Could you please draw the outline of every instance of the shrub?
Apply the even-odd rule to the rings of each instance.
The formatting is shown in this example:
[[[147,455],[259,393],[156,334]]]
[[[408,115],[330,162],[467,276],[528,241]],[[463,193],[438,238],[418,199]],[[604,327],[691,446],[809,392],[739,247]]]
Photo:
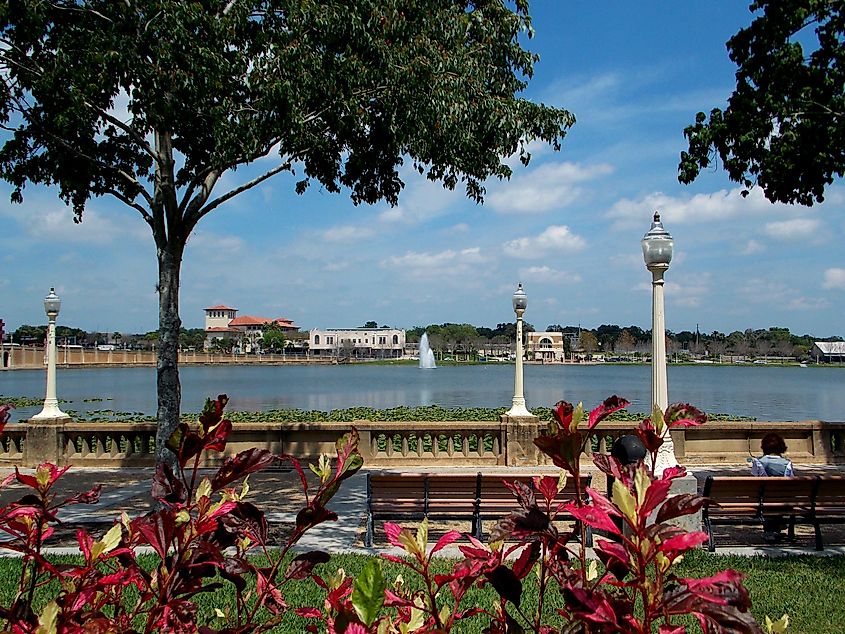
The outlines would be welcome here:
[[[685,474],[683,467],[668,468],[656,478],[653,471],[662,438],[668,427],[703,424],[707,417],[689,405],[673,405],[664,413],[656,407],[650,419],[643,420],[637,431],[651,455],[651,464],[624,466],[611,456],[595,456],[596,466],[614,478],[611,498],[589,488],[564,505],[555,501],[562,479],[548,476],[535,478],[533,489],[517,482],[509,484],[520,508],[497,523],[487,545],[468,535],[468,543],[458,546],[463,556],[447,574],[431,574],[432,555],[463,538],[457,531],[449,531],[428,550],[428,524],[424,520],[415,534],[390,521],[384,525],[389,543],[404,550],[408,557],[385,556],[421,578],[423,590],[409,591],[400,577],[390,588],[374,559],[354,582],[346,578],[327,584],[329,593],[324,612],[313,611],[313,616],[327,621],[330,632],[362,633],[411,632],[443,633],[458,629],[462,619],[480,615],[489,622],[485,632],[500,634],[531,631],[540,634],[571,632],[604,632],[680,634],[687,626],[676,624],[677,616],[694,614],[705,633],[763,632],[749,612],[750,600],[738,573],[730,569],[700,580],[675,576],[673,566],[688,551],[708,539],[704,532],[688,533],[670,523],[673,519],[698,511],[705,500],[696,494],[669,495],[672,480]],[[534,440],[538,447],[577,482],[582,453],[602,420],[629,403],[613,396],[588,414],[585,429],[578,429],[585,416],[584,408],[561,402],[554,407],[549,433]],[[501,600],[492,608],[464,604],[469,588],[490,583]],[[581,521],[580,540],[573,546],[571,533],[560,533],[553,522],[563,509]],[[546,617],[544,602],[551,586],[558,586],[564,605],[557,610],[562,626],[552,625]],[[609,537],[597,540],[595,549],[604,569],[587,559],[585,543],[586,525],[603,532]],[[523,580],[534,571],[538,577],[538,601],[530,609],[523,600]],[[770,631],[783,631],[785,620],[769,626]]]
[[[80,528],[76,537],[85,562],[80,565],[53,565],[43,554],[44,543],[54,531],[59,508],[99,500],[100,486],[58,502],[51,488],[68,469],[49,464],[39,465],[31,476],[16,469],[2,484],[15,480],[31,490],[18,501],[0,509],[0,529],[12,538],[3,545],[21,554],[23,566],[12,604],[0,608],[6,632],[43,634],[81,632],[262,632],[273,628],[289,609],[281,593],[287,584],[310,577],[315,565],[328,560],[328,553],[315,551],[299,554],[282,568],[289,549],[312,527],[337,518],[326,506],[344,481],[362,467],[355,430],[338,440],[335,468],[325,459],[313,468],[320,479],[319,487],[309,495],[307,480],[299,462],[291,456],[274,455],[263,449],[251,449],[227,458],[212,477],[199,478],[200,457],[204,451],[223,451],[232,425],[223,414],[227,399],[225,395],[209,400],[195,427],[182,422],[167,444],[177,457],[175,470],[159,465],[151,487],[158,507],[133,520],[124,514],[99,541]],[[307,503],[297,514],[294,530],[282,548],[267,548],[268,526],[263,512],[248,501],[248,475],[282,462],[292,465],[299,473]],[[218,612],[226,625],[219,629],[198,622],[197,595],[215,590],[224,583],[235,586],[236,604]],[[32,600],[38,588],[58,581],[60,590],[39,614],[34,613]],[[135,548],[149,546],[159,557],[151,572],[136,561]],[[0,408],[0,432],[8,420],[8,407]],[[258,566],[248,555],[263,553],[265,562]],[[256,591],[247,591],[247,578],[256,579]]]

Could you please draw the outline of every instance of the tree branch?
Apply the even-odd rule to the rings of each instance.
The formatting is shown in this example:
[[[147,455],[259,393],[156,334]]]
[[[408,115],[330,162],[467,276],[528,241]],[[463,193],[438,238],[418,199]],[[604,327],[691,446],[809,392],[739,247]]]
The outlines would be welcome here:
[[[275,175],[283,171],[290,169],[291,163],[289,161],[279,165],[258,177],[240,186],[233,189],[217,198],[197,212],[194,224],[211,211],[220,205],[243,192],[248,190],[260,184]]]

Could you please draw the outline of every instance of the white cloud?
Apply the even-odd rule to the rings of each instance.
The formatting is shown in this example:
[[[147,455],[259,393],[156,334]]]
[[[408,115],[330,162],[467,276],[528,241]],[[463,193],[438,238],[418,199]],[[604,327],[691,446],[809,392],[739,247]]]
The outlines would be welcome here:
[[[787,303],[787,307],[789,310],[800,311],[810,311],[823,310],[829,306],[829,302],[824,297],[810,298],[800,296],[792,299]]]
[[[465,197],[460,185],[453,191],[445,188],[439,183],[432,181],[407,168],[401,175],[406,185],[400,196],[400,202],[398,206],[386,209],[379,214],[379,219],[383,222],[391,224],[398,223],[410,225],[420,224],[430,219],[446,214],[453,205],[464,201]]]
[[[372,237],[375,233],[371,228],[352,225],[346,225],[329,228],[321,233],[323,240],[334,243],[341,242],[353,242],[360,239]]]
[[[425,277],[459,275],[465,275],[479,265],[486,263],[489,258],[482,254],[478,246],[457,251],[451,249],[433,253],[425,252],[408,252],[404,255],[389,257],[381,262],[382,267],[400,272],[415,277]]]
[[[741,251],[742,255],[751,255],[759,253],[765,251],[765,246],[759,242],[755,240],[751,239],[746,243],[745,247]]]
[[[764,230],[766,234],[774,238],[781,239],[789,239],[812,236],[818,232],[821,226],[821,222],[817,219],[805,218],[795,218],[790,220],[770,222],[765,225]]]
[[[845,269],[841,268],[829,268],[824,273],[824,280],[822,284],[823,288],[828,289],[836,289],[845,290]]]
[[[580,196],[582,191],[576,184],[595,179],[610,173],[614,170],[609,164],[601,164],[585,166],[569,162],[551,164],[545,164],[523,175],[518,174],[509,181],[491,188],[487,201],[490,208],[499,213],[543,213],[552,209],[564,207],[570,204]]]
[[[202,231],[194,234],[189,238],[189,243],[192,253],[211,254],[214,259],[218,259],[222,255],[229,257],[243,253],[245,243],[243,239],[232,235],[220,235],[209,232]]]
[[[804,207],[770,203],[759,188],[752,189],[747,197],[742,197],[740,188],[729,190],[722,190],[715,192],[698,194],[688,197],[673,197],[660,192],[650,193],[638,199],[623,199],[614,204],[606,216],[615,220],[614,228],[626,228],[643,225],[655,211],[659,211],[665,223],[669,224],[706,223],[743,216],[779,213],[784,214],[804,214],[809,212]]]
[[[574,274],[554,269],[547,266],[533,266],[519,269],[520,279],[523,279],[534,282],[566,282],[575,283],[580,282],[582,278],[579,274]]]
[[[503,246],[504,253],[511,257],[523,259],[537,259],[553,253],[560,254],[573,253],[581,250],[586,246],[586,242],[582,237],[571,232],[568,226],[562,225],[551,225],[536,237],[524,237],[506,242]]]

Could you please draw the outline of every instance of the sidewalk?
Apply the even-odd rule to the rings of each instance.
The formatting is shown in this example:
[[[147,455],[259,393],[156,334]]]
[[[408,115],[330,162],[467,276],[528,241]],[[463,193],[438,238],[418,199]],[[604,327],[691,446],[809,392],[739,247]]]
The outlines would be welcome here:
[[[104,533],[124,510],[131,518],[148,511],[151,503],[150,488],[153,469],[94,469],[72,468],[60,479],[55,488],[58,499],[86,491],[99,482],[103,486],[100,501],[95,505],[77,505],[62,510],[58,516],[66,526],[47,542],[57,544],[48,551],[67,553],[77,553],[75,533],[77,527],[84,527],[97,537]],[[362,546],[363,523],[366,513],[366,469],[345,482],[329,506],[338,516],[337,522],[327,522],[310,530],[296,547],[301,550],[326,550],[330,552],[354,552],[370,554],[395,551],[385,544],[370,550]],[[820,552],[814,550],[812,527],[799,527],[797,531],[798,543],[773,546],[763,543],[760,527],[728,527],[718,532],[716,554],[777,556],[799,554],[822,555],[845,555],[845,526],[823,527],[826,543],[835,544]],[[268,471],[249,476],[250,491],[247,499],[264,511],[271,526],[271,533],[283,539],[295,522],[296,514],[304,501],[298,474],[294,471]],[[738,475],[747,473],[747,468],[735,465],[696,466],[692,471],[698,481],[700,490],[707,475]],[[480,468],[453,469],[449,471],[482,471],[501,474],[506,478],[508,473],[560,473],[554,466],[530,468]],[[13,481],[0,491],[0,504],[6,504],[23,496],[26,488]],[[844,473],[845,468],[827,465],[801,466],[801,474],[830,473]],[[605,491],[605,475],[590,468],[593,475],[593,489]],[[461,556],[456,546],[443,550],[443,556]],[[306,469],[310,492],[316,488],[316,478]],[[0,468],[0,478],[14,471]]]

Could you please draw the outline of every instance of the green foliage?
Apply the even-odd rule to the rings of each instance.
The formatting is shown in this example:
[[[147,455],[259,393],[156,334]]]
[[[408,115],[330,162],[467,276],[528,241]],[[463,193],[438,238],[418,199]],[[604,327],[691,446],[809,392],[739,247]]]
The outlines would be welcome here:
[[[758,184],[770,201],[808,205],[824,201],[824,190],[845,172],[845,160],[841,151],[845,137],[845,65],[843,61],[843,37],[845,33],[845,10],[842,3],[816,0],[756,0],[749,9],[758,13],[750,26],[740,31],[727,42],[730,59],[737,64],[737,84],[725,110],[714,108],[707,117],[702,111],[684,132],[689,142],[688,151],[682,152],[679,168],[679,181],[690,184],[712,161],[715,154],[720,158],[730,179],[749,189]]]
[[[286,344],[286,337],[284,332],[279,324],[275,322],[270,322],[264,327],[263,336],[260,342],[262,349],[277,352],[282,351]]]

